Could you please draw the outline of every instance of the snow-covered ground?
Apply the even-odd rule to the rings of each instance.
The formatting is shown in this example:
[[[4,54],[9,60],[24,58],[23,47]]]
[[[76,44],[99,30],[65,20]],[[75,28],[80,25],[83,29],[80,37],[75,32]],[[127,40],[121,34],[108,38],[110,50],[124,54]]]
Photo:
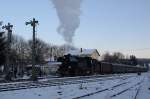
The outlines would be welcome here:
[[[149,73],[145,73],[140,76],[135,76],[128,78],[115,79],[93,82],[76,84],[66,85],[53,86],[49,87],[38,88],[26,89],[22,90],[10,91],[0,92],[0,99],[150,99],[150,89],[149,91],[150,85],[150,75]]]

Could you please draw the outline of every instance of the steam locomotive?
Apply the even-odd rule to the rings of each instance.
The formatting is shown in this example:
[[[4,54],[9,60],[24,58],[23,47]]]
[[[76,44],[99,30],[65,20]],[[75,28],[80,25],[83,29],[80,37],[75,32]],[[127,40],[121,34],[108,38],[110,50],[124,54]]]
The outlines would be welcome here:
[[[62,63],[59,67],[58,72],[60,75],[61,76],[80,76],[96,74],[105,74],[122,73],[135,73],[146,72],[147,70],[147,68],[139,66],[135,66],[120,64],[114,64],[105,62],[101,62],[97,60],[93,59],[89,57],[85,57],[73,56],[69,54],[67,55],[62,56],[64,57],[60,57],[59,56],[58,61]]]

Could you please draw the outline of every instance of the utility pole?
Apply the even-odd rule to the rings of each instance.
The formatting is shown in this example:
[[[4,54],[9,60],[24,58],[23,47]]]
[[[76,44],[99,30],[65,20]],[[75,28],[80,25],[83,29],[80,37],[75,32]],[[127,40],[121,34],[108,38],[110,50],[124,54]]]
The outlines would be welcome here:
[[[11,43],[12,32],[13,24],[12,26],[9,22],[8,25],[2,26],[2,29],[5,29],[7,32],[7,47],[6,60],[6,65],[5,70],[6,74],[8,74],[10,70],[9,71],[10,67],[9,69],[10,63],[10,57]]]
[[[34,20],[32,20],[28,22],[26,22],[26,25],[31,25],[33,28],[33,36],[32,49],[32,80],[35,80],[33,81],[37,80],[37,72],[35,66],[35,59],[36,49],[35,51],[36,46],[35,43],[36,45],[35,34],[35,30],[36,26],[38,23],[39,22],[35,20],[35,18],[32,19]]]

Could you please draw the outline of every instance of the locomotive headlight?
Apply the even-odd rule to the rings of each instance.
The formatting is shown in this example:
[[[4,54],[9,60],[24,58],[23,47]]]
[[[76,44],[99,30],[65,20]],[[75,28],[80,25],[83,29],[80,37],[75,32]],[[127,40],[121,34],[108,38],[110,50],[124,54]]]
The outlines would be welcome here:
[[[71,69],[71,66],[67,67],[70,69]]]

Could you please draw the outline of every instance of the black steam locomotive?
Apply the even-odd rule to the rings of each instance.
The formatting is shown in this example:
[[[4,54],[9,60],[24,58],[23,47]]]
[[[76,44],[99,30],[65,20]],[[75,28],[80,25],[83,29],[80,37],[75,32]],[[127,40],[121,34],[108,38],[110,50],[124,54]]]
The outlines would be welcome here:
[[[122,73],[133,73],[146,72],[147,70],[147,68],[143,67],[132,66],[130,65],[118,64],[114,64],[105,62],[101,62],[96,60],[89,57],[85,57],[73,56],[69,54],[70,55],[66,55],[62,57],[59,57],[58,60],[59,62],[63,62],[62,63],[59,68],[58,71],[58,73],[62,76],[80,76],[96,74],[105,74]]]

